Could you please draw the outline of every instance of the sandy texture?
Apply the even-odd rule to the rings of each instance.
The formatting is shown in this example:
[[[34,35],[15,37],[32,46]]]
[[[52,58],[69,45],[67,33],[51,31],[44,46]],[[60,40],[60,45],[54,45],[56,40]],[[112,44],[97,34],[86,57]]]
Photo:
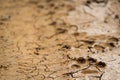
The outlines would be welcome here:
[[[119,43],[120,37],[120,0],[87,0],[89,1],[83,0],[0,0],[0,80],[120,80],[120,47],[119,49],[120,41]]]

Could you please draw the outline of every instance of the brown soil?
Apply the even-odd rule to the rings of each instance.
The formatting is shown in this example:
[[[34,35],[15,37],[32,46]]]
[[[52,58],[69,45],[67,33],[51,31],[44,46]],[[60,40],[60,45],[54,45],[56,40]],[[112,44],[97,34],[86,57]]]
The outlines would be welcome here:
[[[0,58],[0,80],[119,80],[120,78],[120,32],[120,1],[118,0],[61,0],[0,0]]]

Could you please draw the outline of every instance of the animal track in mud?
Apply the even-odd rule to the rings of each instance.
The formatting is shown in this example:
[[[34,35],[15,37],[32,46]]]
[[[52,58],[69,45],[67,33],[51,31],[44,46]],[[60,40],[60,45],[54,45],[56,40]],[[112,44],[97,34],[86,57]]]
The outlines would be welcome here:
[[[70,60],[74,60],[75,61],[79,64],[86,64],[87,62],[87,65],[92,65],[100,67],[104,67],[102,68],[106,67],[106,66],[105,62],[99,61],[97,61],[97,59],[87,56],[86,58],[82,57],[75,58],[71,58],[69,57]]]
[[[71,76],[73,78],[79,78],[84,75],[84,76],[87,75],[92,75],[96,76],[94,75],[98,76],[95,74],[103,75],[104,71],[105,67],[106,69],[107,64],[106,63],[102,61],[98,61],[97,59],[87,56],[86,58],[82,57],[76,58],[70,58],[70,57],[68,58],[72,61],[78,62],[71,65],[71,69],[74,69],[71,71],[63,74],[63,76]],[[102,76],[99,76],[99,78],[100,80]],[[75,77],[76,75],[76,74],[80,76],[78,77],[79,76]]]
[[[78,42],[78,47],[75,48],[86,49],[88,49],[88,52],[96,53],[101,52],[109,51],[117,47],[119,47],[119,38],[112,36],[101,35],[95,36],[85,36],[84,34],[84,38],[81,34],[80,36],[81,33],[78,33],[75,35]]]

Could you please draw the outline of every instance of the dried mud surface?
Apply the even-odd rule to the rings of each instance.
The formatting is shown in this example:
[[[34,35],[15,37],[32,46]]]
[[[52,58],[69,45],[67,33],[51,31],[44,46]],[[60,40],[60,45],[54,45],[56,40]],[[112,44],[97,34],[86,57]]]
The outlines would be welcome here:
[[[0,0],[0,80],[120,80],[120,40],[120,0]]]

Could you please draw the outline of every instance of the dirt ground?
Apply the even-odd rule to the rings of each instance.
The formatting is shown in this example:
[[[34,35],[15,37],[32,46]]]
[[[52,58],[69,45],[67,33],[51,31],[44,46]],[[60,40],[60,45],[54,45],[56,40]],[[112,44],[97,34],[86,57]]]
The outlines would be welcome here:
[[[120,7],[120,0],[0,0],[0,80],[120,80]]]

